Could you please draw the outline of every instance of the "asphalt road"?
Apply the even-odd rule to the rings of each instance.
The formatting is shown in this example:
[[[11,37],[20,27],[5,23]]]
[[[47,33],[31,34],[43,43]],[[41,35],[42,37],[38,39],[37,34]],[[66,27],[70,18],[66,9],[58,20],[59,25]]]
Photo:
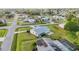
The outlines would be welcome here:
[[[3,42],[3,43],[1,47],[1,51],[10,51],[11,50],[11,46],[12,44],[13,38],[17,24],[17,21],[14,20],[11,27],[8,28],[8,32],[4,41]]]

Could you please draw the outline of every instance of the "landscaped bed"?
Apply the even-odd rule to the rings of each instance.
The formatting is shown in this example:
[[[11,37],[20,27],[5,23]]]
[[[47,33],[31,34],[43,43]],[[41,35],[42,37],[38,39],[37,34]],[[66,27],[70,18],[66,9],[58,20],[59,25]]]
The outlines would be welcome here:
[[[12,46],[12,50],[15,51],[15,50],[18,51],[32,51],[35,46],[36,45],[34,45],[36,41],[36,37],[30,33],[24,32],[23,33],[19,33],[14,35],[14,40]],[[26,30],[24,29],[28,30],[25,28],[20,28],[16,31],[21,30]]]

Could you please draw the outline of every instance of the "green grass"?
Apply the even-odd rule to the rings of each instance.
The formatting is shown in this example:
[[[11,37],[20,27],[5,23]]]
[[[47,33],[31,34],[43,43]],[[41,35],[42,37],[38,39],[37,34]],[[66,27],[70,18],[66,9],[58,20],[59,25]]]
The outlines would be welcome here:
[[[35,47],[34,43],[36,42],[36,37],[30,33],[24,32],[23,33],[19,33],[14,35],[14,40],[12,46],[12,51],[33,51],[31,50]],[[26,28],[22,27],[24,28],[18,28],[17,31],[21,31],[30,29],[31,28]]]
[[[2,43],[3,42],[0,42],[0,48]]]
[[[18,20],[17,25],[27,25],[32,24],[32,23],[20,21],[19,22]]]
[[[33,29],[30,27],[20,27],[15,30],[16,31],[23,31]]]
[[[15,34],[14,37],[14,39],[12,43],[11,50],[12,51],[16,51],[17,39],[17,35],[19,34]]]
[[[0,37],[3,37],[7,34],[8,30],[4,29],[1,29],[0,32]]]
[[[21,44],[21,48],[20,46],[21,50],[22,51],[33,51],[31,50],[35,47],[34,42],[35,44],[36,40],[32,40],[30,41],[23,41]]]
[[[70,32],[61,28],[57,25],[48,25],[48,28],[53,32],[55,33],[49,36],[49,37],[53,39],[65,39],[72,43],[73,44],[75,44],[78,48],[79,46],[79,40],[75,34],[75,33]]]
[[[56,38],[61,39],[59,38],[63,39],[68,38],[71,36],[68,37],[68,35],[72,34],[71,33],[61,28],[57,25],[48,25],[48,28],[53,32],[55,33],[50,36],[53,38],[54,38],[58,39]]]
[[[13,24],[11,23],[7,23],[7,26],[11,26]]]
[[[8,22],[13,22],[14,18],[9,18],[11,19],[7,19]]]
[[[33,35],[29,33],[25,33],[27,32],[23,33],[19,33],[17,37],[17,46],[16,50],[19,51],[20,51],[24,50],[25,52],[25,50],[28,51],[32,50],[33,48],[32,49],[33,45],[32,44],[36,41],[36,37]],[[27,44],[29,40],[29,44],[27,46]]]

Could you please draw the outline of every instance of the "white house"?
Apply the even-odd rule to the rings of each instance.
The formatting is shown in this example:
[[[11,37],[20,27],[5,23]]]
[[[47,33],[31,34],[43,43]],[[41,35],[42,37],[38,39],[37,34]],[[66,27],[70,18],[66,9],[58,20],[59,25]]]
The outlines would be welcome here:
[[[29,18],[25,19],[24,18],[23,22],[27,22],[32,23],[32,24],[36,22],[36,20],[34,19],[27,19]]]
[[[61,22],[61,23],[65,21],[66,17],[61,16],[57,15],[55,15],[52,17],[52,21],[57,22]]]
[[[56,15],[54,15],[53,18],[56,19],[65,19],[67,17]]]
[[[38,37],[39,36],[44,33],[47,34],[51,33],[49,29],[47,27],[43,26],[37,26],[35,27],[31,30],[30,31],[31,33]]]
[[[5,19],[0,18],[0,23],[6,24],[7,22],[7,20]]]
[[[24,14],[17,14],[17,16],[16,14],[17,18],[22,20],[28,17],[28,15]]]
[[[50,20],[48,17],[44,17],[42,18],[41,19],[41,20],[47,23],[51,21]]]

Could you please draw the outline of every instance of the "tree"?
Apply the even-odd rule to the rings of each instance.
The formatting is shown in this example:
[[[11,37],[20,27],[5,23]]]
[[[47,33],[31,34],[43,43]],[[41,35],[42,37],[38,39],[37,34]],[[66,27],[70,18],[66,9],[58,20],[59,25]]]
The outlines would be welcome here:
[[[67,31],[75,32],[79,31],[79,27],[75,22],[71,22],[71,21],[67,23],[66,24],[64,29],[69,30]]]
[[[14,14],[10,14],[6,15],[6,18],[13,18],[14,16]]]

